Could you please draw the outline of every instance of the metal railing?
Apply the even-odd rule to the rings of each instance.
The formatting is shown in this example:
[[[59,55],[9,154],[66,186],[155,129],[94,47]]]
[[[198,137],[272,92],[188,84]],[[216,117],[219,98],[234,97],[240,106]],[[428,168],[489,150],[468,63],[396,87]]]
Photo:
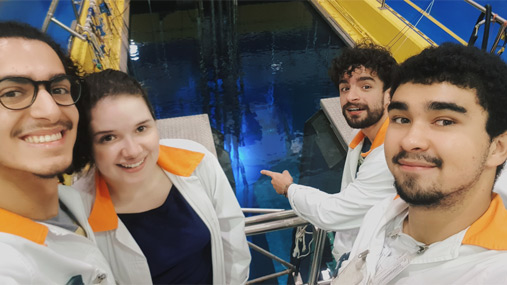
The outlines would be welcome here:
[[[482,12],[481,17],[477,22],[474,28],[474,30],[468,44],[471,45],[474,43],[480,26],[484,24],[484,34],[482,46],[483,51],[487,49],[488,39],[489,33],[489,29],[491,22],[495,22],[501,25],[496,36],[492,46],[489,52],[492,53],[496,50],[501,39],[504,37],[504,41],[507,41],[507,22],[504,18],[497,14],[492,12],[490,5],[483,6],[476,2],[472,0],[463,0],[467,3],[471,5]],[[380,4],[379,9],[387,9],[386,0],[377,0]],[[454,38],[456,38],[455,34],[446,29],[442,29],[449,34]],[[424,12],[418,11],[424,16],[428,17],[431,22],[432,18]],[[435,23],[436,25],[440,27],[440,23]],[[459,38],[458,41],[463,42]],[[406,0],[405,0],[405,2],[411,2]]]
[[[49,26],[50,22],[52,22],[56,24],[62,28],[67,31],[72,35],[80,39],[84,41],[88,40],[82,35],[78,33],[74,30],[72,28],[68,27],[54,17],[54,13],[58,5],[59,1],[60,0],[52,0],[41,29],[41,31],[45,33],[47,30]],[[72,1],[72,5],[76,5],[73,3]]]
[[[245,234],[249,236],[287,229],[310,224],[307,221],[297,216],[293,210],[267,209],[243,209],[243,213],[262,213],[259,215],[245,218]],[[315,243],[310,269],[308,285],[323,284],[318,282],[319,272],[327,232],[318,228],[313,225],[313,239]],[[282,271],[270,274],[248,281],[247,284],[252,284],[264,281],[284,275],[289,275],[295,272],[296,266],[288,262],[266,250],[248,241],[250,248],[282,264],[286,269]]]

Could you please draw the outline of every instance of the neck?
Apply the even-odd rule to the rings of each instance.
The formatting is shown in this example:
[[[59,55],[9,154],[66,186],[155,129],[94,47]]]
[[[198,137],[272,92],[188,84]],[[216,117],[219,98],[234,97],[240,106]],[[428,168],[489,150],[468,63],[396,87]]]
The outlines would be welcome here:
[[[429,245],[436,242],[441,241],[467,228],[485,213],[489,207],[492,197],[492,186],[493,188],[492,178],[486,183],[485,174],[472,188],[457,192],[455,196],[451,195],[445,198],[440,205],[431,208],[418,206],[409,205],[409,214],[403,225],[403,232],[411,236],[418,241]]]
[[[117,213],[136,213],[150,210],[158,207],[164,203],[172,186],[172,183],[162,169],[158,165],[149,177],[137,183],[126,183],[122,181],[114,182],[106,180],[111,197]]]
[[[361,130],[370,141],[372,144],[378,132],[387,118],[388,117],[387,112],[388,111],[384,111],[384,113],[380,119],[380,120],[376,122],[376,123],[369,127],[361,129]]]
[[[0,208],[33,220],[46,220],[52,218],[58,214],[58,178],[44,179],[30,173],[18,171],[0,171],[0,179],[1,191]]]

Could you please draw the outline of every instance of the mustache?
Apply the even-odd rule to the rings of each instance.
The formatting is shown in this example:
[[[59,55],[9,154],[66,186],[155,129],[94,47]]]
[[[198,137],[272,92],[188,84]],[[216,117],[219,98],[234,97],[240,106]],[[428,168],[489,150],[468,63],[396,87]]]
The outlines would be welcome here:
[[[71,120],[67,120],[63,121],[61,120],[53,124],[49,124],[39,123],[20,129],[16,130],[13,132],[13,136],[16,137],[23,133],[29,133],[29,132],[41,129],[48,129],[57,127],[61,127],[65,130],[70,130],[73,128],[73,124]]]
[[[443,162],[441,159],[427,155],[428,154],[420,153],[415,154],[413,153],[410,154],[403,150],[396,155],[392,158],[392,162],[396,164],[400,164],[399,160],[403,159],[422,160],[433,164],[437,167],[439,168],[441,167]]]

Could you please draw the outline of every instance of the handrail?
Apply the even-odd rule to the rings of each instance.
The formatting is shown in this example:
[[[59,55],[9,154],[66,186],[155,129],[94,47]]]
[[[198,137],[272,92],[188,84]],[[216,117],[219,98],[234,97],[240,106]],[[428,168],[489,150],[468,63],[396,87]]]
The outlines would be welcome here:
[[[49,26],[50,22],[53,22],[68,32],[73,36],[78,38],[83,41],[86,41],[87,39],[86,37],[78,33],[61,22],[54,17],[53,16],[59,2],[59,0],[52,0],[52,1],[49,8],[43,23],[41,30],[44,33],[46,33]],[[73,5],[73,9],[75,9],[74,7]]]
[[[494,52],[498,46],[500,40],[504,34],[507,38],[507,20],[495,13],[492,13],[490,5],[483,6],[473,0],[463,0],[467,3],[471,5],[480,11],[484,15],[489,14],[493,16],[486,17],[485,21],[476,24],[474,31],[476,33],[480,25],[485,24],[485,30],[482,45],[482,49],[486,51],[487,45],[487,41],[489,34],[489,26],[491,21],[495,22],[500,24],[501,26],[498,32],[491,48],[490,53]],[[465,45],[468,44],[467,43],[435,19],[425,12],[419,8],[409,0],[403,0],[410,5],[419,12],[455,39]],[[380,4],[379,9],[387,9],[388,7],[385,0],[377,0]],[[474,35],[473,33],[468,43],[469,46],[471,41],[476,41],[473,39]]]
[[[252,213],[263,214],[279,212],[286,211],[283,209],[275,209],[257,208],[242,208],[243,213]]]
[[[293,210],[263,209],[259,209],[260,212],[264,211],[269,213],[245,218],[245,234],[248,236],[260,234],[310,224],[302,218],[297,216]],[[309,285],[318,284],[319,268],[322,258],[326,236],[326,230],[319,229],[314,226],[314,232],[313,232],[315,244],[312,261],[310,266],[309,279]],[[280,263],[288,269],[270,274],[248,281],[247,284],[251,284],[267,280],[288,274],[291,274],[296,268],[295,266],[264,249],[252,243],[248,242],[250,248]],[[245,212],[252,209],[241,209]],[[272,212],[272,210],[276,210],[276,212]]]
[[[500,40],[503,34],[506,34],[506,38],[507,36],[506,30],[507,24],[507,20],[506,20],[497,14],[493,12],[493,17],[491,17],[492,11],[490,5],[483,6],[472,0],[463,0],[467,3],[478,9],[482,14],[480,15],[486,15],[485,23],[486,22],[484,33],[484,37],[486,40],[489,35],[489,27],[490,21],[498,22],[501,26],[490,50],[490,53],[493,53],[497,47]],[[482,49],[486,50],[487,46],[487,42],[483,38]],[[478,29],[477,24],[475,28],[476,30]]]
[[[479,10],[483,13],[487,12],[486,11],[486,8],[483,6],[472,0],[463,0],[466,2]],[[498,15],[497,14],[494,18],[494,21],[499,23],[499,24],[503,25],[506,21],[505,19]]]
[[[261,215],[253,216],[245,218],[245,224],[247,225],[266,221],[275,220],[279,220],[289,218],[297,217],[293,210],[282,210],[284,211],[270,212],[265,212],[265,214]],[[269,209],[258,209],[261,211],[271,210]]]
[[[302,218],[298,217],[288,218],[282,220],[276,221],[272,221],[258,224],[250,225],[245,226],[245,233],[247,236],[266,233],[268,232],[286,229],[304,225],[309,223]]]

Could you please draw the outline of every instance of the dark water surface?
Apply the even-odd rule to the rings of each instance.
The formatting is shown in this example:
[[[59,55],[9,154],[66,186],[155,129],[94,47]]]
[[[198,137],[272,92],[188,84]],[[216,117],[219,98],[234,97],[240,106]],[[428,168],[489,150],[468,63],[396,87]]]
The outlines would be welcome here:
[[[269,180],[259,174],[260,169],[289,170],[298,182],[305,122],[320,109],[320,99],[337,96],[337,90],[330,81],[327,72],[331,59],[336,56],[344,44],[321,18],[310,4],[304,1],[277,2],[255,1],[240,1],[237,6],[231,1],[131,1],[131,23],[129,72],[147,87],[157,118],[165,118],[205,113],[209,115],[212,127],[222,140],[223,148],[229,154],[237,197],[242,207],[279,208],[290,209],[286,199],[275,194]],[[269,233],[253,241],[288,261],[291,242],[291,230]],[[273,269],[282,270],[280,264],[268,262],[267,268],[254,256],[251,276],[255,277]]]

